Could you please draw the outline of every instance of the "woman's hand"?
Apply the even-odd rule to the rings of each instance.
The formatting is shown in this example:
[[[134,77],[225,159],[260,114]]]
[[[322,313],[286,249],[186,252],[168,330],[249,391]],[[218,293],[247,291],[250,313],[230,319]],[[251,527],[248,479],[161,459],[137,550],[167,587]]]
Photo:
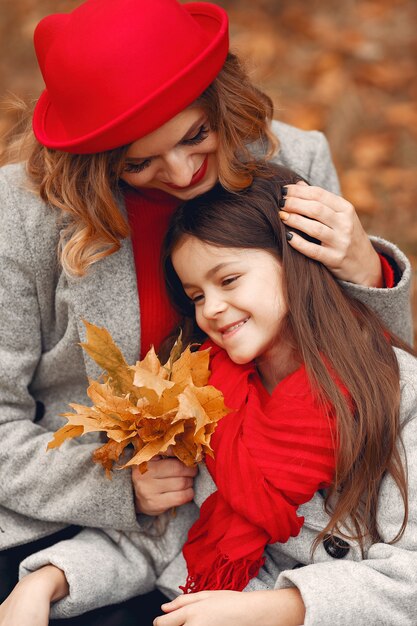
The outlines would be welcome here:
[[[194,496],[193,485],[193,479],[197,472],[197,467],[187,467],[175,457],[156,457],[147,463],[148,470],[142,475],[137,467],[133,467],[132,476],[137,512],[155,516],[159,515],[168,510],[186,503],[192,500]]]
[[[64,573],[59,569],[53,566],[46,566],[22,578],[0,607],[0,626],[48,626],[50,607],[51,602],[60,599],[68,594],[68,585]]]
[[[157,618],[153,621],[154,626],[251,626],[257,625],[268,626],[298,626],[304,624],[305,608],[298,588],[248,592],[220,591],[205,591],[193,594],[181,595],[171,602],[161,605],[166,615]]]
[[[370,287],[382,287],[382,272],[379,258],[363,228],[352,204],[335,194],[318,187],[310,186],[303,182],[293,185],[286,185],[287,193],[285,205],[280,213],[280,217],[289,230],[296,229],[320,241],[321,245],[307,241],[300,235],[295,232],[289,242],[292,247],[309,257],[322,263],[339,279]]]

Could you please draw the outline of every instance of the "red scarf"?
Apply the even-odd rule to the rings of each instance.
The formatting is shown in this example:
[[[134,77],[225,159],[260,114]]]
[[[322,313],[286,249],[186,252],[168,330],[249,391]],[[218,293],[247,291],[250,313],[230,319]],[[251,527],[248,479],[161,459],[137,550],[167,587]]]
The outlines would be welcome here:
[[[187,583],[182,589],[186,593],[204,590],[227,589],[241,591],[258,572],[265,560],[263,555],[266,545],[286,541],[292,536],[297,536],[304,521],[303,517],[297,515],[298,506],[310,500],[317,490],[330,485],[334,476],[336,430],[334,416],[329,405],[326,409],[315,400],[304,365],[281,381],[270,396],[262,385],[253,363],[241,366],[234,364],[224,351],[208,341],[203,347],[211,346],[211,383],[224,393],[226,406],[240,408],[221,419],[211,441],[215,459],[206,457],[207,467],[217,487],[217,491],[207,498],[200,510],[200,517],[190,530],[183,552],[188,568]]]

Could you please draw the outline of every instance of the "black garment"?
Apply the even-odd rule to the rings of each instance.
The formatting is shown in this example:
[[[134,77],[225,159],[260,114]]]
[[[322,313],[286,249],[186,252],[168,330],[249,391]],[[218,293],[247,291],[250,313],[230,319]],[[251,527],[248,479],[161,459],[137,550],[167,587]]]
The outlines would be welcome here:
[[[122,603],[108,606],[97,609],[76,617],[62,620],[50,620],[50,626],[151,626],[155,617],[162,614],[160,605],[168,600],[163,594],[156,590],[150,593],[135,597]],[[20,562],[31,554],[63,540],[71,538],[79,532],[80,528],[75,526],[71,526],[59,532],[34,542],[6,550],[0,552],[0,603],[2,603],[12,590],[18,581],[18,570]]]

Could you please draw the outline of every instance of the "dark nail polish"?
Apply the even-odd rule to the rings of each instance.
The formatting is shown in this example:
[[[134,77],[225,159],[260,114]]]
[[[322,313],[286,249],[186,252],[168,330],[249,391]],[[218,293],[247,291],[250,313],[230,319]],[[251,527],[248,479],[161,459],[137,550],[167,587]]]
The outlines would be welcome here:
[[[281,194],[282,196],[286,196],[288,192],[288,191],[287,187],[281,187]]]
[[[279,207],[281,208],[285,207],[286,200],[285,198],[281,198],[279,201]]]
[[[288,231],[286,233],[286,237],[287,241],[291,241],[291,240],[293,237],[293,233]]]

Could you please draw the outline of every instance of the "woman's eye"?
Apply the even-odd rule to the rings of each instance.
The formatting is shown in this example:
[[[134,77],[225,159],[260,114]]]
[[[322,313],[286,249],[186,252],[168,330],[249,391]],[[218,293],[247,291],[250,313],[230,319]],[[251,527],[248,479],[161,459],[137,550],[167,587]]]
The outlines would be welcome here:
[[[186,145],[196,145],[200,143],[206,139],[209,133],[209,126],[205,124],[203,124],[200,128],[195,136],[188,139],[184,139],[182,143]]]
[[[139,163],[126,163],[124,166],[124,172],[129,173],[139,173],[146,169],[149,166],[151,162],[150,158],[145,160]]]
[[[222,280],[222,283],[221,281],[222,286],[227,286],[231,284],[236,281],[239,277],[238,275],[236,276],[228,277]]]

